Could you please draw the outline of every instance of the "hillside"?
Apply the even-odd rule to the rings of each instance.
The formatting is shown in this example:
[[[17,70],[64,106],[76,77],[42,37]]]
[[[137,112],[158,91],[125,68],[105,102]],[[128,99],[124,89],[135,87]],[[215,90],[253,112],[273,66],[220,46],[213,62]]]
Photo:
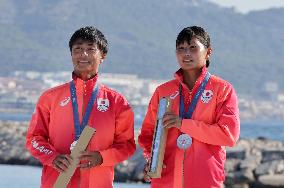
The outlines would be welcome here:
[[[34,70],[41,71],[72,70],[68,45],[68,41],[72,33],[81,26],[88,25],[95,25],[105,34],[110,44],[110,51],[106,60],[102,66],[102,71],[106,72],[127,73],[134,73],[142,77],[169,79],[177,68],[174,51],[176,35],[184,27],[192,25],[199,25],[205,27],[211,35],[214,52],[210,69],[212,73],[219,75],[233,83],[239,93],[258,94],[266,81],[275,81],[284,89],[280,82],[283,78],[284,65],[282,62],[284,58],[283,36],[284,22],[280,19],[284,17],[284,8],[252,12],[245,14],[236,13],[233,9],[222,8],[205,0],[164,0],[140,1],[122,0],[118,1],[112,0],[86,0],[82,1],[70,0],[30,1],[2,0],[0,8],[0,42],[2,47],[0,51],[1,63],[0,75],[6,75],[15,70]]]

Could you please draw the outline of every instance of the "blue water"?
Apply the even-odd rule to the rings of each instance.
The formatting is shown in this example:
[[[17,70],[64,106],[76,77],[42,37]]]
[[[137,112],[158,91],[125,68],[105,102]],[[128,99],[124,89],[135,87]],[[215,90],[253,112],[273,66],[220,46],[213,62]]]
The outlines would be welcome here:
[[[40,184],[41,168],[37,167],[26,166],[12,165],[0,165],[0,187],[3,188],[20,188],[18,187],[25,188],[39,188]],[[114,183],[114,188],[150,188],[149,184],[144,184],[140,183],[136,184],[132,183]]]
[[[270,139],[282,141],[284,141],[284,121],[277,121],[273,120],[269,121],[268,120],[266,121],[262,121],[246,122],[241,124],[241,137],[244,138],[251,138],[264,137]]]
[[[11,121],[29,121],[31,117],[31,114],[33,113],[25,114],[19,113],[21,114],[13,113],[0,113],[0,120],[6,121],[10,120]]]
[[[264,137],[270,139],[284,141],[284,121],[276,120],[267,120],[263,121],[259,121],[241,122],[241,138],[251,138]],[[0,113],[0,120],[22,121],[29,121],[31,117],[31,114],[18,114],[4,113]],[[142,120],[143,116],[136,116],[135,121],[135,129],[137,130],[141,129]]]

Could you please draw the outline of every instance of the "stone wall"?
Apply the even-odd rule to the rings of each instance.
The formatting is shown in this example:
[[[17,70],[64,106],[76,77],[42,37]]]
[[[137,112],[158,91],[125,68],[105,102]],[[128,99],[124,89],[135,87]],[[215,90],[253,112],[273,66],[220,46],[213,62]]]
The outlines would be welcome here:
[[[284,188],[284,143],[282,142],[268,140],[261,138],[257,139],[242,139],[238,142],[236,146],[232,148],[227,148],[227,159],[225,165],[226,178],[225,183],[225,188]],[[130,159],[116,166],[116,172],[115,176],[117,181],[142,181],[143,176],[142,172],[144,164],[140,147],[136,152],[134,156]]]
[[[226,188],[284,188],[284,144],[283,142],[268,140],[264,138],[260,138],[258,139],[240,139],[235,147],[231,148],[227,148],[227,159],[225,164],[226,178],[225,184]],[[0,122],[0,164],[9,164],[32,165],[41,165],[38,161],[33,158],[25,148],[25,136],[27,128],[27,122],[20,123],[18,122]],[[143,181],[143,175],[142,171],[144,166],[144,161],[141,150],[138,146],[138,148],[134,155],[128,160],[123,162],[116,166],[115,171],[115,180],[123,182],[132,181]]]
[[[267,140],[263,138],[257,139],[243,139],[239,141],[235,147],[227,149],[227,160],[225,165],[226,173],[226,187],[243,188],[253,187],[256,188],[284,187],[284,143],[275,141]]]

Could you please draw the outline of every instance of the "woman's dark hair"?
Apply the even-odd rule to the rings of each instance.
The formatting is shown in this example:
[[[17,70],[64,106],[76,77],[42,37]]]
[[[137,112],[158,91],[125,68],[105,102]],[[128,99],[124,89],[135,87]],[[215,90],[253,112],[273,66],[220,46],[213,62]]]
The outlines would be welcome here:
[[[187,42],[189,45],[192,38],[196,38],[207,48],[209,48],[211,46],[210,41],[210,37],[208,33],[201,27],[197,26],[190,26],[192,27],[187,27],[182,30],[178,35],[176,41],[176,47],[185,42]],[[210,62],[208,59],[206,62],[206,67],[209,67]]]
[[[102,32],[100,31],[96,28],[92,26],[88,26],[81,28],[74,32],[70,39],[69,44],[70,51],[72,51],[72,47],[77,40],[80,39],[91,42],[94,42],[99,50],[104,54],[106,55],[108,51],[108,44],[106,39]]]

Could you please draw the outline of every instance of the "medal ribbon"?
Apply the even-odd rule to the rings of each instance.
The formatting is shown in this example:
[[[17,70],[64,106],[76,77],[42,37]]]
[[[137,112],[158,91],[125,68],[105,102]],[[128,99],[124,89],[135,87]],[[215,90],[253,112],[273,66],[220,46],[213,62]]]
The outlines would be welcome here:
[[[180,102],[179,115],[181,118],[190,119],[191,119],[193,113],[197,104],[198,100],[205,89],[206,86],[210,78],[211,74],[208,72],[207,71],[206,75],[198,89],[198,90],[195,95],[192,101],[192,102],[189,107],[187,113],[185,113],[185,108],[184,99],[182,93],[182,85],[180,84],[179,92],[180,94]],[[184,160],[186,156],[186,149],[184,149],[184,153],[182,165],[182,180],[181,185],[182,183],[182,188],[184,188]],[[191,137],[188,134],[189,138]]]
[[[179,90],[180,96],[180,102],[179,115],[181,118],[190,119],[191,119],[193,113],[197,104],[198,100],[203,92],[211,76],[212,75],[208,72],[207,72],[205,77],[202,82],[192,101],[192,102],[189,107],[187,113],[185,113],[185,108],[184,99],[182,93],[182,86],[181,84]]]
[[[82,123],[80,126],[79,117],[78,107],[76,91],[75,85],[73,80],[72,80],[70,85],[70,89],[72,101],[73,113],[74,122],[75,132],[75,141],[78,140],[83,130],[87,124],[93,107],[94,101],[96,100],[99,88],[97,82],[96,85],[94,87],[92,94],[87,106],[86,111],[83,118]]]

